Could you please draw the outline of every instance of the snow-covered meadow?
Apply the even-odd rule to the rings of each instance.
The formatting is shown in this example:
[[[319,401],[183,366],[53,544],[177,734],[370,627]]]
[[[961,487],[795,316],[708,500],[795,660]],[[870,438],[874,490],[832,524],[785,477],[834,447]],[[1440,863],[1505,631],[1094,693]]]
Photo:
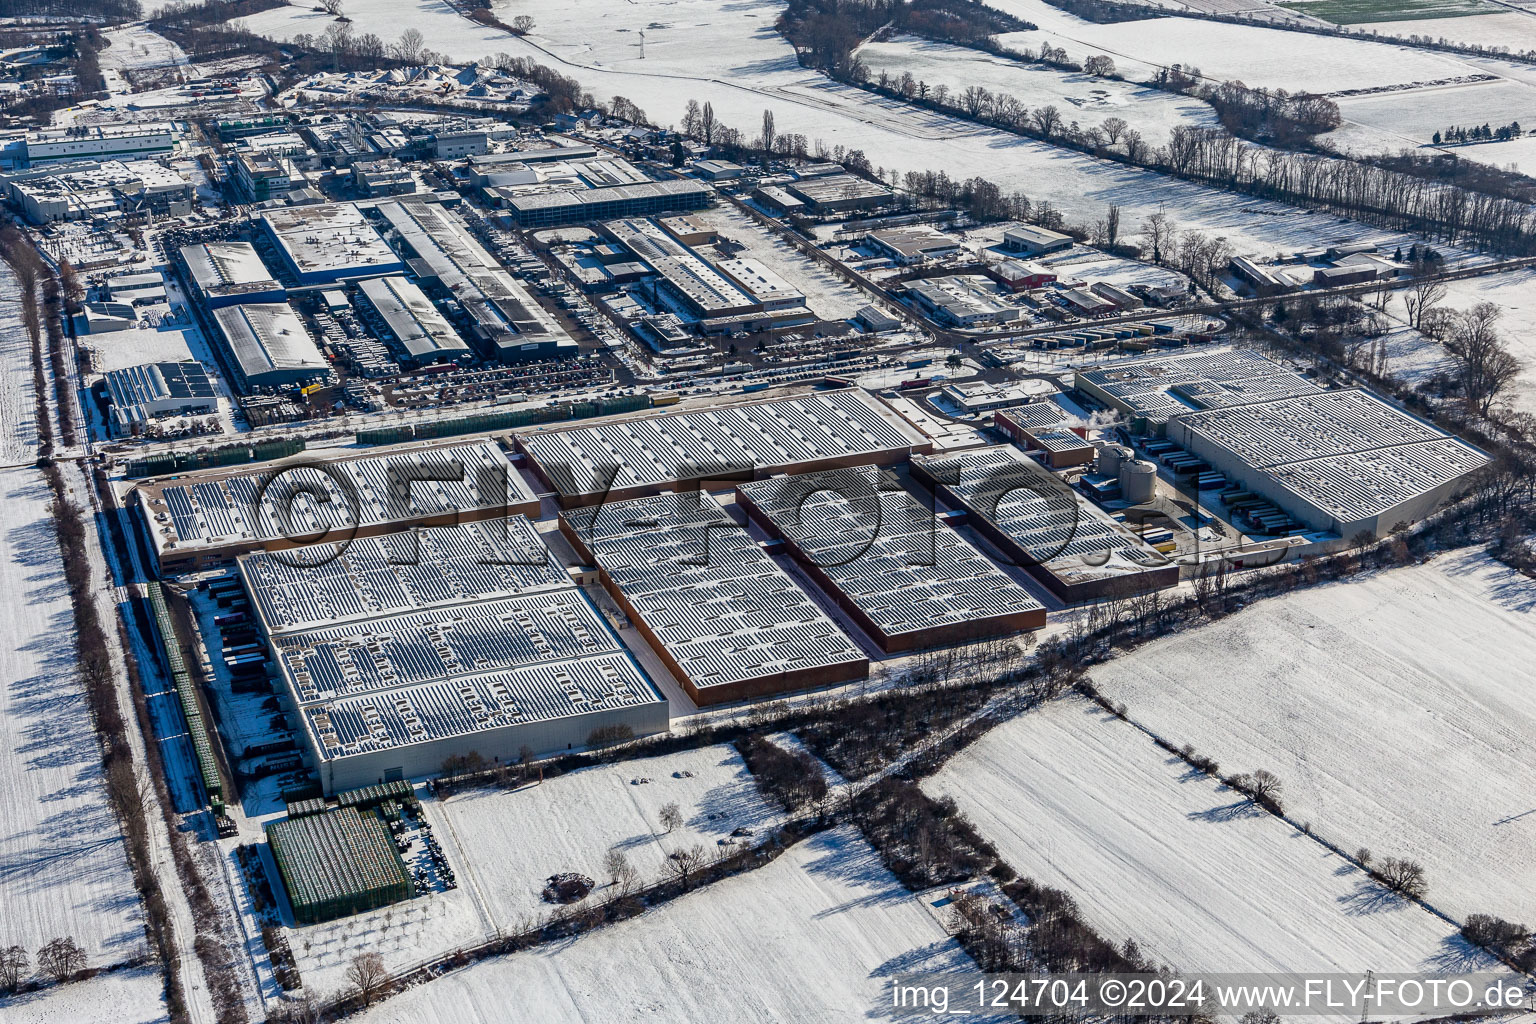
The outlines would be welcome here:
[[[1198,100],[1124,82],[1018,63],[972,49],[944,44],[912,36],[898,36],[888,41],[866,43],[856,53],[876,78],[883,70],[898,80],[905,71],[931,87],[945,85],[955,97],[974,84],[995,94],[1011,96],[1032,109],[1048,105],[1058,105],[1066,122],[1077,121],[1086,126],[1114,116],[1123,119],[1152,145],[1165,145],[1172,127],[1182,124],[1201,127],[1216,125],[1213,108]]]
[[[611,848],[623,852],[645,885],[661,879],[670,871],[669,853],[702,845],[711,857],[734,829],[745,827],[757,835],[735,841],[755,843],[782,817],[765,803],[739,754],[730,746],[712,746],[667,755],[584,769],[514,791],[480,790],[455,795],[437,805],[462,856],[463,871],[484,898],[497,926],[510,931],[526,927],[554,909],[539,896],[548,876],[572,870],[606,883],[603,862]],[[670,833],[661,821],[661,808],[670,803],[678,804],[684,824]]]
[[[0,535],[0,587],[7,595],[6,640],[0,667],[0,845],[0,944],[20,944],[32,952],[54,937],[71,936],[88,952],[89,966],[100,967],[134,959],[147,951],[140,904],[128,867],[121,834],[107,801],[96,737],[83,689],[76,678],[73,621],[61,556],[48,511],[51,495],[40,473],[31,468],[0,470],[0,496],[8,512]]]
[[[904,890],[852,828],[846,826],[805,839],[763,868],[718,882],[630,920],[569,941],[479,963],[383,1002],[361,1018],[369,1024],[490,1024],[514,1017],[548,1024],[627,1020],[720,1021],[753,1024],[891,1019],[886,976],[903,972],[973,973],[976,966],[916,897]]]
[[[1016,871],[1071,893],[1090,922],[1111,942],[1133,938],[1154,960],[1184,971],[1382,971],[1445,968],[1470,969],[1468,950],[1451,925],[1416,906],[1390,896],[1347,861],[1155,746],[1143,733],[1083,700],[1071,699],[998,726],[949,762],[924,788],[933,795],[950,795]]]
[[[1347,850],[1366,846],[1378,856],[1408,856],[1425,865],[1431,902],[1458,918],[1479,911],[1521,921],[1536,918],[1536,887],[1531,886],[1536,844],[1536,683],[1528,667],[1536,662],[1536,584],[1470,549],[1411,566],[1264,601],[1227,619],[1142,648],[1092,671],[1103,692],[1126,704],[1131,717],[1178,745],[1189,743],[1230,772],[1266,768],[1282,779],[1286,811]]]

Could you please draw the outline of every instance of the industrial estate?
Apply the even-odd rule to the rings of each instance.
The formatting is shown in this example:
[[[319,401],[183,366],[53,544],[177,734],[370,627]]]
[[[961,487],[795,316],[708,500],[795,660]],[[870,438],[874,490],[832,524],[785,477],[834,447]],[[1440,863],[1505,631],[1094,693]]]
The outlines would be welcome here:
[[[948,1011],[893,978],[942,978],[946,1001],[1007,975],[1498,975],[1512,996],[1475,1007],[1350,1005],[1338,1020],[1519,1019],[1536,991],[1536,761],[1536,631],[1535,183],[1517,170],[1536,24],[1528,9],[1382,14],[1367,35],[1339,3],[913,0],[883,5],[791,0],[729,13],[694,2],[403,6],[390,0],[213,0],[150,10],[131,0],[64,0],[0,17],[0,430],[10,519],[1,540],[10,625],[0,709],[0,1021],[803,1021],[917,1019]],[[1508,126],[1427,131],[1439,89]],[[1272,1024],[1267,1004],[1212,1004],[1201,1015]],[[955,1011],[1000,1020],[1038,1011],[1008,998]],[[1092,1001],[1052,1012],[1106,1020],[1122,1011]]]

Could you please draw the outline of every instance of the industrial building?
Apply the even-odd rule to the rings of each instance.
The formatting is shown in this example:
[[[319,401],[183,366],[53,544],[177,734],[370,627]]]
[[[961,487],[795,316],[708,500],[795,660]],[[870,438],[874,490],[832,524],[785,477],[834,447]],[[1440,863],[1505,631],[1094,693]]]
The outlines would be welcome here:
[[[422,198],[407,198],[382,202],[376,207],[398,244],[411,255],[411,270],[426,285],[452,297],[468,320],[468,340],[484,358],[511,361],[573,357],[579,347],[514,277],[472,236],[462,222],[437,202]]]
[[[166,122],[143,123],[97,124],[33,130],[28,133],[25,142],[26,162],[30,164],[58,160],[142,156],[169,153],[175,150],[179,135],[176,125]]]
[[[826,686],[868,676],[869,658],[807,596],[707,491],[693,491],[618,501],[562,513],[559,527],[579,556],[598,568],[602,583],[698,705],[704,706]]]
[[[107,371],[103,381],[109,402],[110,427],[114,436],[121,437],[137,433],[152,420],[163,416],[209,414],[217,412],[217,399],[215,389],[204,367],[198,362],[189,360],[178,362],[160,362]]]
[[[445,529],[357,539],[347,545],[325,544],[284,553],[255,552],[237,562],[272,661],[302,725],[301,734],[325,792],[437,773],[447,758],[476,752],[488,760],[515,761],[525,747],[540,757],[585,747],[594,730],[627,727],[638,737],[666,730],[669,722],[667,707],[602,617],[548,551],[529,519],[518,516]]]
[[[767,312],[795,309],[805,305],[805,296],[782,277],[758,260],[749,258],[736,258],[715,261],[714,265],[716,269],[752,299],[757,309]]]
[[[996,410],[1026,404],[1056,393],[1056,388],[1049,381],[1036,378],[994,383],[980,380],[962,382],[946,385],[941,392],[943,398],[954,405],[957,410],[967,417],[977,417]],[[1060,407],[1052,403],[1048,403],[1065,417]]]
[[[253,246],[246,242],[210,242],[188,245],[181,248],[180,257],[198,299],[210,310],[238,303],[279,303],[285,301],[286,293],[282,285],[275,281]]]
[[[901,265],[908,265],[946,258],[959,252],[960,244],[958,240],[930,226],[918,225],[884,229],[866,233],[863,240],[865,245]]]
[[[1056,274],[1035,263],[1017,260],[1007,259],[988,266],[987,275],[1014,293],[1043,287],[1058,280]]]
[[[514,443],[528,456],[531,470],[569,507],[636,497],[708,480],[742,480],[782,472],[806,472],[847,466],[898,463],[914,452],[932,451],[932,441],[883,403],[863,390],[848,389],[640,418],[626,418],[588,426],[518,433]]]
[[[178,217],[189,212],[194,187],[177,171],[150,160],[112,161],[79,161],[11,171],[0,176],[6,198],[13,202],[29,222],[36,224],[114,217],[131,213],[154,212]]]
[[[704,208],[712,202],[713,191],[707,184],[693,179],[670,179],[572,191],[555,191],[524,193],[505,193],[494,189],[490,198],[504,207],[519,228],[538,228],[627,217],[644,216]]]
[[[759,311],[759,304],[718,270],[648,219],[633,218],[609,221],[602,228],[611,238],[654,272],[668,295],[683,305],[687,311],[698,317],[716,317]]]
[[[260,216],[260,222],[275,246],[288,271],[303,285],[332,283],[343,279],[402,272],[404,267],[400,259],[354,204],[326,203],[268,211]]]
[[[1043,606],[908,492],[888,472],[873,466],[766,479],[737,486],[736,501],[749,518],[772,537],[784,540],[797,563],[887,653],[979,640],[1044,627],[1046,616]]]
[[[1122,362],[1106,367],[1079,369],[1074,374],[1074,388],[1103,405],[1134,418],[1143,418],[1158,425],[1173,416],[1192,411],[1320,392],[1320,386],[1297,373],[1249,350],[1221,350],[1189,355]]]
[[[1308,527],[1350,540],[1363,533],[1380,538],[1398,524],[1418,522],[1468,487],[1470,476],[1490,463],[1487,454],[1363,389],[1296,394],[1273,400],[1183,415],[1169,420],[1167,437],[1248,491],[1270,501]]]
[[[330,367],[303,321],[286,302],[229,305],[213,310],[212,315],[218,334],[218,340],[234,371],[238,385],[245,391],[263,387],[280,387],[309,382],[330,372]]]
[[[1109,596],[1123,596],[1175,586],[1179,578],[1178,566],[1130,530],[1089,503],[1048,470],[1009,444],[952,454],[914,457],[913,474],[947,503],[967,511],[969,523],[1007,558],[1026,570],[1056,596],[1069,603]]]
[[[1029,257],[1043,255],[1069,249],[1073,246],[1075,240],[1069,235],[1032,225],[1019,225],[1005,230],[1002,246],[1006,251]]]
[[[138,507],[162,575],[220,563],[257,548],[280,549],[329,537],[371,536],[415,527],[445,525],[500,516],[539,514],[539,501],[494,442],[483,440],[450,446],[377,449],[323,461],[307,458],[259,467],[223,468],[143,481],[132,493],[131,502]]]
[[[425,295],[417,285],[403,277],[392,276],[368,279],[359,283],[359,293],[382,322],[387,336],[405,351],[400,361],[403,366],[414,367],[458,359],[471,355],[469,346]]]
[[[950,276],[909,282],[905,289],[920,309],[938,323],[963,328],[983,327],[1018,320],[1020,309],[1003,301],[985,279],[960,276]]]
[[[783,189],[802,202],[814,213],[832,213],[876,207],[892,200],[893,193],[885,186],[851,174],[841,173],[800,179],[784,185]]]

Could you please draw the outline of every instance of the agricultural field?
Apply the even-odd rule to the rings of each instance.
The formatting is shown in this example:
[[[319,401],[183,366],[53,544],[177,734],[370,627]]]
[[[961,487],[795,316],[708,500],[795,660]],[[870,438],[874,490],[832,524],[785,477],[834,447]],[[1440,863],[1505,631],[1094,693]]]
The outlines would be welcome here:
[[[846,826],[804,839],[765,867],[710,885],[636,918],[560,944],[482,962],[381,1003],[361,1018],[369,1024],[489,1024],[506,1020],[510,998],[524,1018],[554,1024],[633,1019],[758,1022],[880,1020],[886,975],[897,972],[975,972],[974,964],[915,896],[903,890],[853,828]]]
[[[1536,13],[1526,9],[1516,11],[1501,5],[1493,11],[1482,10],[1474,15],[1417,20],[1386,21],[1368,25],[1369,30],[1380,34],[1401,37],[1421,36],[1431,40],[1494,47],[1506,47],[1514,51],[1536,48]]]
[[[956,97],[971,85],[980,85],[995,94],[1011,96],[1032,109],[1051,104],[1059,106],[1066,121],[1092,125],[1112,116],[1123,118],[1153,145],[1164,145],[1172,128],[1180,124],[1203,127],[1217,124],[1211,107],[1200,101],[1124,82],[1018,63],[979,51],[908,36],[898,36],[888,41],[867,43],[856,52],[876,79],[883,70],[898,80],[906,71],[932,88],[942,84]],[[1027,33],[1009,38],[1029,38]]]
[[[11,997],[0,997],[0,1018],[8,1024],[78,1024],[88,1021],[92,1024],[160,1024],[171,1020],[163,999],[164,979],[154,967],[117,970],[78,982]]]
[[[0,463],[6,466],[32,462],[36,459],[38,439],[32,391],[31,346],[23,323],[19,284],[9,267],[0,261]]]
[[[1338,25],[1350,25],[1380,23],[1410,23],[1422,20],[1452,19],[1469,16],[1497,14],[1500,7],[1484,0],[1381,0],[1279,0],[1279,6]]]
[[[1521,81],[1502,79],[1344,97],[1337,99],[1345,125],[1327,136],[1338,149],[1368,152],[1391,151],[1431,144],[1435,134],[1456,126],[1466,128],[1488,123],[1494,128],[1516,121],[1536,127],[1536,86]],[[1451,148],[1452,153],[1486,162],[1483,145]]]
[[[1094,670],[1094,680],[1108,696],[1127,705],[1130,716],[1177,745],[1189,743],[1231,772],[1266,768],[1282,779],[1286,811],[1347,850],[1365,846],[1380,856],[1407,856],[1425,865],[1431,902],[1459,919],[1476,911],[1524,921],[1536,918],[1536,894],[1529,882],[1536,841],[1536,765],[1529,756],[1536,734],[1530,679],[1513,669],[1536,661],[1536,584],[1471,549],[1439,556],[1434,561],[1266,601],[1221,622],[1152,644]]]
[[[448,825],[448,836],[461,851],[464,869],[460,872],[484,898],[496,925],[509,931],[527,927],[553,909],[540,895],[548,877],[561,872],[578,872],[603,883],[603,860],[611,849],[621,850],[638,871],[642,885],[658,881],[669,872],[668,854],[700,844],[712,857],[732,831],[743,827],[763,836],[780,818],[764,801],[738,753],[730,746],[713,746],[669,755],[588,768],[513,791],[479,790],[454,795],[435,805]],[[676,802],[684,824],[670,833],[661,821],[661,807]]]
[[[1081,699],[1057,703],[998,726],[952,760],[923,786],[932,796],[949,795],[1019,873],[1073,894],[1087,920],[1112,942],[1133,938],[1148,957],[1183,971],[1401,971],[1466,963],[1467,950],[1452,926],[1422,909],[1391,896],[1342,858],[1156,747],[1143,733]]]
[[[100,753],[84,693],[74,676],[73,616],[64,579],[63,563],[47,510],[52,496],[39,472],[30,468],[0,470],[0,492],[9,513],[0,535],[0,584],[9,598],[8,643],[0,663],[0,719],[6,726],[0,736],[0,888],[0,944],[20,944],[33,951],[54,937],[71,936],[87,951],[90,967],[102,967],[136,958],[147,951],[141,911],[116,820],[108,804],[100,764]]]

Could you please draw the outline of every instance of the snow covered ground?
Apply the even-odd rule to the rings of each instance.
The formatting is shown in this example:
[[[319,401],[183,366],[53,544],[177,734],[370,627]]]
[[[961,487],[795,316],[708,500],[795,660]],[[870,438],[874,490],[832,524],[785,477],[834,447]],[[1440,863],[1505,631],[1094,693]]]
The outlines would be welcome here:
[[[669,755],[585,769],[515,791],[481,790],[454,796],[438,805],[463,856],[463,872],[485,899],[496,925],[508,931],[528,926],[554,909],[539,896],[548,876],[573,870],[604,883],[603,861],[610,849],[620,849],[639,872],[642,884],[658,881],[669,872],[668,854],[700,844],[712,858],[720,841],[740,826],[764,835],[781,817],[764,802],[738,753],[730,746],[713,746]],[[682,828],[669,833],[659,820],[662,806],[676,802],[685,820]]]
[[[1144,734],[1084,701],[1073,699],[1015,719],[984,735],[923,786],[929,793],[951,795],[1006,861],[1023,874],[1063,889],[1078,901],[1086,918],[1112,942],[1134,937],[1146,955],[1184,971],[1389,971],[1437,967],[1467,969],[1464,945],[1450,925],[1416,906],[1391,898],[1346,861],[1156,747]],[[1233,697],[1247,698],[1244,689],[1233,686]]]
[[[1362,27],[1363,31],[1404,38],[1417,36],[1439,41],[1508,48],[1513,51],[1536,49],[1536,14],[1528,9],[1524,10],[1456,17],[1373,23]]]
[[[85,699],[74,674],[73,621],[60,554],[47,511],[52,496],[38,471],[26,468],[0,470],[0,497],[8,511],[0,538],[0,589],[7,595],[6,644],[0,655],[0,855],[0,939],[34,950],[55,936],[72,936],[88,953],[90,966],[106,966],[142,955],[146,950],[139,900],[130,875],[117,823],[107,804],[100,766],[100,755]]]
[[[1271,770],[1283,781],[1287,811],[1348,850],[1364,845],[1380,856],[1410,856],[1426,866],[1430,900],[1457,918],[1480,911],[1526,922],[1536,918],[1531,866],[1536,860],[1536,721],[1536,683],[1523,668],[1536,662],[1536,584],[1468,549],[1413,566],[1265,601],[1226,620],[1149,646],[1093,670],[1095,681],[1108,695],[1127,704],[1130,716],[1177,744],[1190,743],[1230,771]]]
[[[975,972],[974,964],[913,895],[903,890],[857,833],[846,827],[812,836],[760,869],[716,883],[633,919],[566,942],[480,963],[384,1002],[361,1018],[369,1024],[488,1024],[507,1020],[512,1005],[518,1018],[554,1024],[631,1020],[761,1023],[890,1020],[885,977],[907,971]]]
[[[158,1024],[170,1019],[163,1000],[164,979],[156,969],[147,967],[115,971],[83,981],[8,998],[0,997],[0,1019],[9,1024]]]
[[[150,30],[145,24],[139,23],[118,27],[103,33],[110,44],[101,51],[99,60],[103,69],[132,72],[173,67],[188,64],[187,55],[177,44]]]
[[[1371,151],[1388,150],[1431,144],[1434,135],[1456,126],[1467,128],[1487,123],[1495,127],[1515,121],[1528,122],[1536,110],[1536,87],[1521,81],[1504,79],[1371,94],[1337,99],[1346,125],[1327,136],[1341,150]],[[1479,146],[1454,148],[1451,152],[1484,162],[1492,162]]]
[[[37,454],[37,430],[32,396],[31,341],[23,325],[19,283],[8,266],[0,261],[0,463],[11,465],[34,462]]]
[[[956,96],[972,85],[981,85],[995,94],[1010,95],[1032,109],[1048,105],[1058,105],[1066,122],[1078,121],[1086,127],[1112,116],[1123,118],[1154,146],[1166,144],[1171,129],[1178,124],[1205,127],[1217,124],[1213,109],[1204,102],[1129,83],[1017,63],[972,49],[939,43],[911,36],[898,36],[889,41],[865,44],[856,52],[877,79],[882,69],[898,80],[905,71],[932,87],[943,84]],[[1003,37],[1029,45],[1031,32]]]

